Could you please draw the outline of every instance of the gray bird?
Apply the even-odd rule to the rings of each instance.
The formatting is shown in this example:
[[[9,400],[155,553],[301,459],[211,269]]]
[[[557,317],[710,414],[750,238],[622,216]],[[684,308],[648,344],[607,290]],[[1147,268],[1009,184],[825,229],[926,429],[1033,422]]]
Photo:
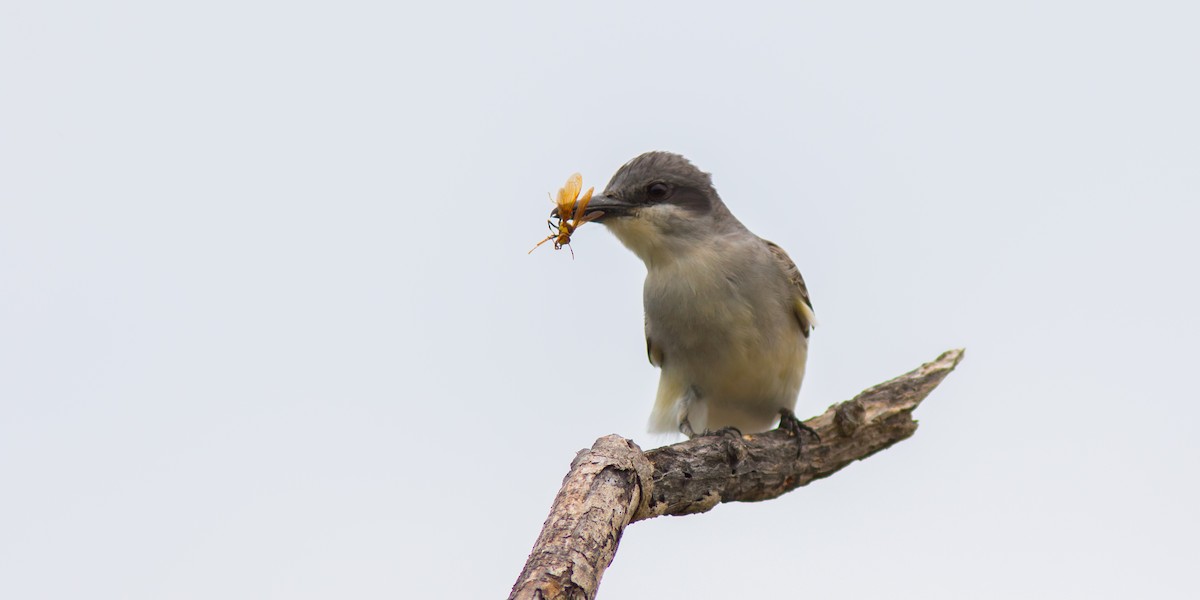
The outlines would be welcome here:
[[[652,432],[681,432],[689,436],[733,426],[744,433],[767,431],[781,414],[791,427],[800,426],[792,414],[805,372],[808,338],[815,320],[805,283],[795,265],[782,248],[751,233],[728,209],[715,191],[710,177],[681,156],[665,152],[647,152],[628,162],[616,172],[603,192],[592,198],[587,211],[604,211],[599,221],[647,265],[644,288],[645,330],[649,361],[662,372],[649,426]]]

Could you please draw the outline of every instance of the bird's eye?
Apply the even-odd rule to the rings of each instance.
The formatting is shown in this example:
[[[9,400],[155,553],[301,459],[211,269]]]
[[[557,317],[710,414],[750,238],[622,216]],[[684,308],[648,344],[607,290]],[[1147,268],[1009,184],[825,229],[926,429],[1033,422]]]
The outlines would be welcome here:
[[[669,195],[670,187],[666,184],[661,182],[657,182],[650,185],[645,189],[648,197],[653,200],[660,200],[665,198]]]

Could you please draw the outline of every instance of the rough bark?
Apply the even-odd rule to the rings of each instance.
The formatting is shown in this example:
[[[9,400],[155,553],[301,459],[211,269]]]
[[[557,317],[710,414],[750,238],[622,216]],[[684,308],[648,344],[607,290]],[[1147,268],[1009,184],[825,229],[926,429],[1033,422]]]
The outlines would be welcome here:
[[[935,360],[901,376],[868,389],[805,422],[820,438],[803,433],[801,441],[785,428],[759,434],[702,436],[643,453],[634,442],[615,435],[606,436],[576,456],[552,507],[551,512],[521,574],[513,588],[510,599],[594,599],[600,579],[615,555],[622,531],[629,523],[662,515],[682,515],[705,512],[722,502],[748,502],[772,499],[812,481],[829,476],[848,465],[910,437],[918,428],[911,412],[960,363],[964,350],[950,350]],[[797,457],[798,443],[802,441],[802,453]]]

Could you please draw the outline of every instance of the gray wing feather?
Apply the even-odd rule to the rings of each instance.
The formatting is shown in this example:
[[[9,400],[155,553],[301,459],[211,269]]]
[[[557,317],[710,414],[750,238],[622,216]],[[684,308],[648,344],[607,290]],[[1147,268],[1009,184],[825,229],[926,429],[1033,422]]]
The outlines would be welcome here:
[[[807,338],[815,322],[815,316],[807,288],[801,274],[795,264],[781,247],[769,241],[764,240],[773,256],[777,261],[781,269],[791,284],[796,293],[794,311],[803,333]]]

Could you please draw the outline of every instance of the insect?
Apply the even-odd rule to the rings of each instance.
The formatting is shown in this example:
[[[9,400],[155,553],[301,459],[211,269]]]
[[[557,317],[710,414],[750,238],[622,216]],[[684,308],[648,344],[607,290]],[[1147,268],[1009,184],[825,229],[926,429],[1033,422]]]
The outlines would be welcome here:
[[[582,187],[582,175],[577,173],[569,177],[565,185],[558,192],[557,201],[552,196],[551,200],[556,206],[556,212],[547,223],[551,234],[536,244],[528,253],[532,253],[536,248],[549,241],[554,241],[554,248],[560,251],[564,245],[570,247],[570,239],[576,230],[585,223],[603,216],[603,211],[596,211],[585,215],[586,208],[591,199],[594,188],[589,188],[580,198],[580,191]],[[572,258],[575,257],[571,249]]]

